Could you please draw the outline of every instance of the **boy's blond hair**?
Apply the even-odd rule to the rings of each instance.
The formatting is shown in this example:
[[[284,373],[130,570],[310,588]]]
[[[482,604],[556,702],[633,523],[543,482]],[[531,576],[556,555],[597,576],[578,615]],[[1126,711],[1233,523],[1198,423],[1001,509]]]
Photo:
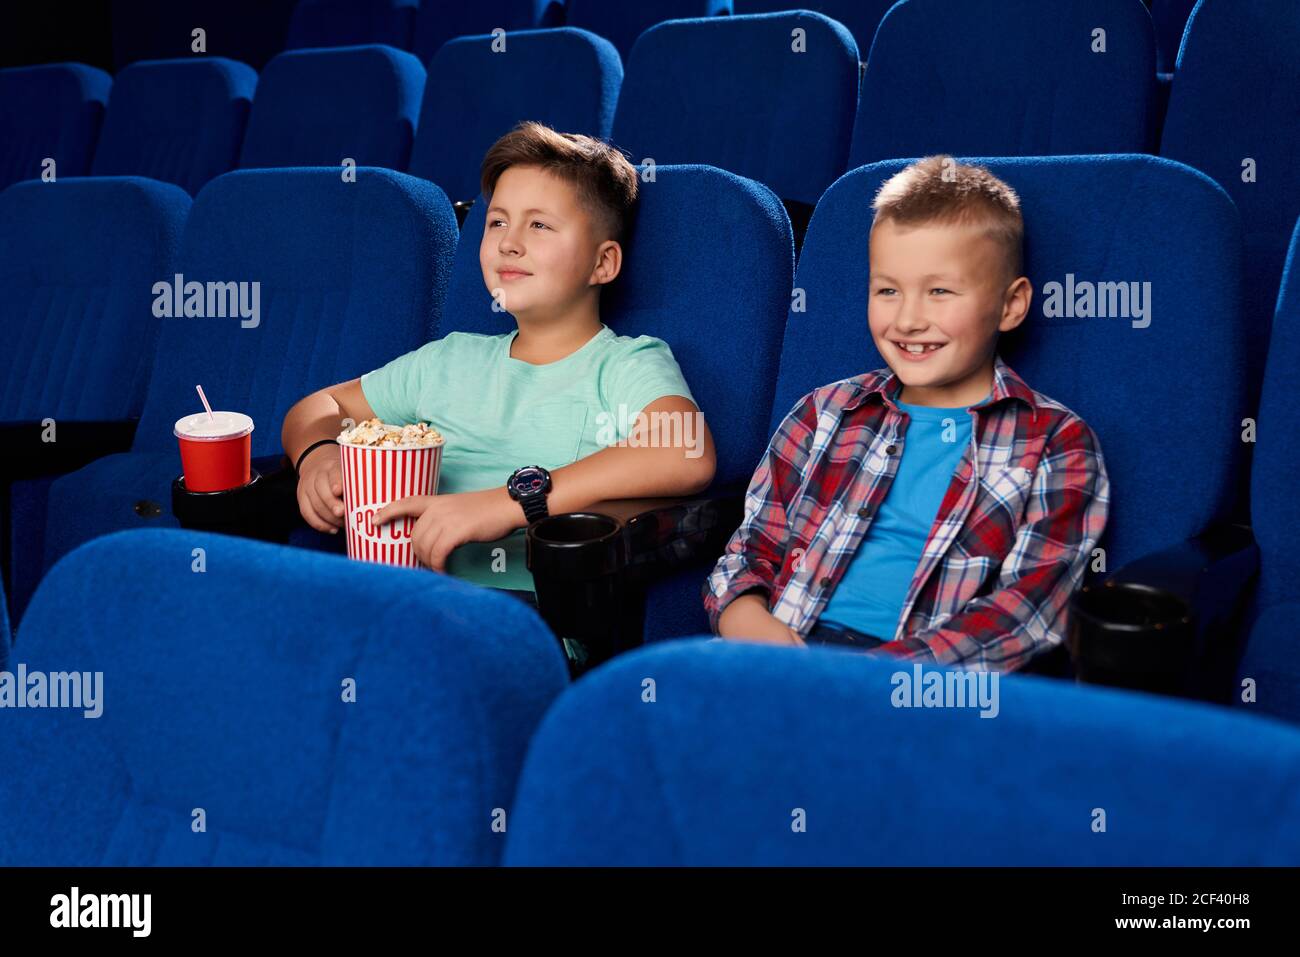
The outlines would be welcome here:
[[[481,186],[484,196],[490,198],[501,175],[511,166],[522,165],[534,166],[559,177],[574,186],[583,204],[597,221],[598,227],[606,237],[622,243],[626,235],[638,195],[638,179],[636,169],[618,149],[595,138],[579,134],[562,133],[535,121],[524,121],[495,142],[486,154],[481,167]]]
[[[933,224],[980,226],[984,228],[988,236],[1004,248],[1009,279],[1022,276],[1024,226],[1018,196],[1012,188],[983,167],[963,164],[948,155],[936,155],[919,160],[892,176],[881,186],[872,204],[876,224],[889,219],[903,227]]]

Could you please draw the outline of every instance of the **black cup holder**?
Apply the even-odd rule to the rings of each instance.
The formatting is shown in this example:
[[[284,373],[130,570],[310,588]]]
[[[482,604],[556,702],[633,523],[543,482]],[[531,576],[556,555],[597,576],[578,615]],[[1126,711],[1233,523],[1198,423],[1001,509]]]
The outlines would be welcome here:
[[[631,612],[624,572],[628,563],[627,540],[623,523],[609,516],[581,512],[550,516],[531,525],[526,534],[527,563],[534,580],[540,614],[560,640],[573,675],[578,675],[633,645],[629,624]]]
[[[1192,611],[1182,598],[1151,586],[1133,582],[1109,582],[1080,589],[1071,599],[1068,648],[1079,681],[1176,695],[1184,692],[1195,653],[1195,632]]]
[[[281,457],[269,456],[255,460],[250,469],[250,482],[238,487],[217,492],[192,492],[186,489],[183,474],[174,479],[171,486],[172,512],[183,528],[220,533],[286,544],[291,530],[299,520],[296,501],[296,475]]]

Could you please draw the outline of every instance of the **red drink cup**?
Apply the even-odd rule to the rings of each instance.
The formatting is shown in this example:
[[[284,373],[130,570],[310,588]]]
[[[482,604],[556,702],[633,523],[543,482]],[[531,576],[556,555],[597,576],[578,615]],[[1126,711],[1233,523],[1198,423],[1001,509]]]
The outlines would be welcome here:
[[[422,567],[414,552],[412,538],[417,516],[404,517],[382,525],[376,525],[372,517],[385,505],[409,496],[436,494],[441,460],[442,444],[403,447],[359,445],[341,441],[340,448],[344,496],[348,557],[355,559],[414,568]]]
[[[179,418],[174,427],[174,434],[178,437],[186,490],[192,492],[218,492],[240,487],[250,482],[251,433],[254,428],[253,420],[243,413],[216,411],[210,417],[206,411]]]

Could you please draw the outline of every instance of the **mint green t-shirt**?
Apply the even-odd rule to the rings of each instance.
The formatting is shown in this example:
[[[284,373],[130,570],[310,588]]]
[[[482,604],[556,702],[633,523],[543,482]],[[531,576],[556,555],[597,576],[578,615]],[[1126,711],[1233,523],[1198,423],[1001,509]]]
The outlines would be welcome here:
[[[455,331],[360,377],[366,401],[382,421],[393,424],[429,422],[445,439],[438,488],[439,495],[503,487],[515,468],[537,464],[552,471],[586,457],[628,436],[638,412],[660,398],[679,395],[695,401],[667,344],[658,338],[618,336],[603,323],[600,331],[574,353],[553,363],[535,365],[509,356],[516,332],[490,336]],[[506,538],[492,543],[469,543],[453,551],[447,565],[448,574],[491,587],[533,590],[532,578],[526,567],[524,532],[522,528]]]

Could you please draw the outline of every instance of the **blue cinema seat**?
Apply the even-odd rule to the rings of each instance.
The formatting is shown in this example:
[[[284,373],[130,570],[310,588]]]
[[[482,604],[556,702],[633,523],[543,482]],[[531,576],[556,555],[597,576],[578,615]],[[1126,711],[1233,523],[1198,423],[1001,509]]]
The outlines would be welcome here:
[[[1174,79],[1161,144],[1161,155],[1187,164],[1209,175],[1227,191],[1241,212],[1246,250],[1243,296],[1245,307],[1237,333],[1252,345],[1248,353],[1250,375],[1257,391],[1263,372],[1268,336],[1292,229],[1300,212],[1300,187],[1290,170],[1300,152],[1300,28],[1300,5],[1282,0],[1214,0],[1198,5],[1189,20]]]
[[[281,456],[280,428],[287,410],[303,396],[332,383],[353,378],[427,342],[439,318],[457,237],[454,214],[444,194],[426,181],[390,170],[362,167],[355,183],[343,182],[333,169],[239,170],[214,179],[196,198],[176,265],[186,282],[239,282],[259,282],[260,313],[255,326],[252,318],[162,318],[155,368],[131,452],[104,458],[53,483],[45,522],[44,569],[84,540],[116,530],[177,524],[170,508],[170,483],[181,467],[172,425],[196,408],[195,384],[202,384],[214,407],[243,412],[253,417],[252,456]]]
[[[0,542],[12,547],[12,558],[4,562],[15,619],[38,579],[42,559],[45,498],[54,476],[101,455],[127,447],[144,404],[158,333],[158,320],[152,315],[153,284],[172,275],[192,200],[177,186],[137,177],[60,177],[56,183],[25,181],[0,192],[0,329],[7,345],[0,353],[0,430],[10,454],[0,470]],[[26,529],[23,537],[9,537],[19,527]],[[45,420],[52,420],[53,434],[46,433]]]
[[[414,55],[383,45],[356,46],[288,51],[277,56],[262,70],[238,165],[242,167],[339,166],[349,157],[359,166],[380,166],[403,171],[407,168],[425,80],[424,69]]]
[[[1143,152],[1154,148],[1156,77],[1155,49],[1150,17],[1139,0],[1002,0],[995,4],[953,0],[904,0],[888,11],[876,34],[867,61],[849,163],[853,167],[881,160],[941,153],[992,156],[1016,156]],[[1094,52],[1095,30],[1104,30],[1105,52]]]
[[[560,0],[475,0],[469,3],[462,0],[422,0],[416,19],[412,51],[427,65],[445,42],[456,37],[486,34],[498,29],[506,31],[509,36],[516,31],[561,26],[564,22],[564,3]]]
[[[1261,552],[1260,576],[1250,613],[1248,635],[1238,677],[1255,681],[1253,707],[1300,723],[1300,573],[1300,554],[1295,543],[1300,526],[1300,505],[1296,477],[1300,468],[1300,408],[1296,405],[1300,389],[1300,229],[1296,230],[1291,244],[1273,328],[1258,419],[1258,437],[1252,464],[1251,509],[1253,532]]]
[[[819,13],[843,24],[854,37],[860,56],[864,61],[879,24],[888,10],[898,0],[806,0],[735,0],[734,14],[741,15],[776,12],[798,9],[810,10]]]
[[[1026,272],[1035,288],[1029,315],[1019,330],[1001,337],[999,352],[1027,384],[1080,414],[1098,436],[1111,481],[1110,519],[1103,539],[1108,572],[1150,552],[1178,544],[1230,515],[1245,459],[1240,426],[1247,407],[1246,354],[1252,346],[1239,335],[1240,220],[1229,198],[1206,176],[1180,164],[1141,154],[1098,157],[962,159],[984,165],[1018,191],[1025,222]],[[848,173],[825,194],[813,217],[795,283],[806,292],[808,308],[789,315],[771,423],[773,430],[801,397],[815,387],[885,366],[867,329],[869,238],[872,200],[881,184],[908,161],[878,163]],[[1082,282],[1150,282],[1149,325],[1137,317],[1046,316],[1047,283],[1059,283],[1063,303],[1073,282],[1076,303],[1083,294]]]
[[[557,641],[524,603],[446,578],[219,535],[157,530],[120,533],[88,544],[65,558],[44,581],[28,612],[13,663],[33,672],[102,672],[97,718],[85,717],[86,707],[7,709],[0,741],[0,865],[116,866],[381,865],[490,865],[499,862],[525,746],[545,710],[568,682]]]
[[[636,3],[611,3],[606,0],[567,0],[564,13],[566,25],[588,30],[607,39],[615,46],[626,62],[640,35],[653,26],[668,20],[708,17],[730,14],[733,0],[648,0]]]
[[[176,184],[194,196],[209,180],[236,167],[258,74],[246,64],[215,57],[189,60],[141,61],[127,66],[117,74],[91,171],[92,175],[125,175],[144,176]]]
[[[612,137],[637,162],[710,164],[766,184],[784,201],[813,206],[822,193],[846,168],[858,93],[858,48],[846,28],[816,13],[792,12],[749,16],[683,20],[658,25],[643,35],[628,59]],[[804,52],[794,50],[793,31],[803,31]]]
[[[289,23],[285,49],[333,47],[360,44],[385,44],[399,49],[410,50],[419,0],[298,0]]]
[[[491,145],[519,122],[531,119],[566,133],[577,133],[608,139],[624,71],[616,50],[604,39],[582,30],[558,28],[513,32],[507,37],[507,55],[493,52],[494,37],[487,35],[461,37],[448,42],[427,63],[428,74],[415,142],[408,171],[437,183],[455,202],[472,201],[480,191],[480,164]]]
[[[916,684],[912,666],[841,650],[774,648],[741,643],[688,641],[624,655],[575,684],[553,705],[536,734],[520,777],[504,861],[507,865],[1012,866],[1290,866],[1300,855],[1300,732],[1283,724],[1214,707],[1022,676],[1003,677],[976,708],[896,706]],[[946,682],[963,673],[932,671]]]
[[[54,64],[0,69],[0,190],[19,180],[41,177],[45,171],[42,163],[48,158],[55,160],[55,173],[59,178],[83,176],[89,173],[96,142],[113,79],[104,71],[79,63]]]

